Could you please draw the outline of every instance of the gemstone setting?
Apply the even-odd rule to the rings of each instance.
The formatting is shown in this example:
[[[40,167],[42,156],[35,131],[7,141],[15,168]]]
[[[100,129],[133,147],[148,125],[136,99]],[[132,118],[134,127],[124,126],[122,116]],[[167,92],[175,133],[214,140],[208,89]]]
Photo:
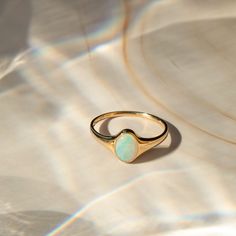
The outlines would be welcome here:
[[[115,143],[115,152],[118,158],[122,161],[127,162],[131,162],[137,157],[138,149],[138,145],[137,141],[133,135],[129,133],[122,133],[117,139]]]

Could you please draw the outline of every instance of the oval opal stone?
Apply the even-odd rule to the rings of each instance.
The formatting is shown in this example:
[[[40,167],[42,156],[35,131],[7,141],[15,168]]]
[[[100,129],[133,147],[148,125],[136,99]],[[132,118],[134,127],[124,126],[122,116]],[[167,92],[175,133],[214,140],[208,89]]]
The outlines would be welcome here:
[[[134,160],[137,154],[138,149],[138,145],[136,139],[130,134],[122,134],[117,140],[115,146],[115,150],[116,154],[120,160],[126,162],[130,162]]]

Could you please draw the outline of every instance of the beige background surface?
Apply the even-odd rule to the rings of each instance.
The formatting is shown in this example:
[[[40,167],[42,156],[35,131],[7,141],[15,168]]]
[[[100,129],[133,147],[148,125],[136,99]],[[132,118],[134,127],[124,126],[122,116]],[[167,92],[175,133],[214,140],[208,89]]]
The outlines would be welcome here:
[[[165,236],[236,235],[236,107],[236,2],[232,0],[164,0],[160,1],[78,0],[69,1],[55,0],[16,0],[0,2],[0,201],[0,236],[78,235],[125,236],[161,235]],[[130,165],[119,162],[112,154],[93,139],[89,131],[90,120],[95,116],[113,110],[140,110],[158,115],[169,121],[170,135],[165,143],[147,153],[135,163]],[[153,129],[146,123],[132,124],[138,133],[148,135]],[[108,128],[114,132],[131,121],[112,121]]]

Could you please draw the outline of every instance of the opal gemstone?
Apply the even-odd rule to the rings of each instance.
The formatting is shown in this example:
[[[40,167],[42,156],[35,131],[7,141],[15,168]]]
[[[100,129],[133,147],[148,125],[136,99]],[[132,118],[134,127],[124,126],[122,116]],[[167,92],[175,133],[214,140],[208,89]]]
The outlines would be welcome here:
[[[138,150],[138,144],[135,138],[130,134],[126,133],[127,134],[123,134],[119,137],[118,138],[115,145],[115,150],[116,154],[120,160],[125,162],[129,162],[133,161],[136,157]]]

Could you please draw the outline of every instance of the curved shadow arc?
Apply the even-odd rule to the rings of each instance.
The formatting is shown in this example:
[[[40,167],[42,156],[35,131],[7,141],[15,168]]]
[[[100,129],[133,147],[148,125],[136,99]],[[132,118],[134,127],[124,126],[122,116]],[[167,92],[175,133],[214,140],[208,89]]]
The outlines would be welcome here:
[[[142,92],[145,96],[148,99],[158,106],[161,107],[174,116],[179,120],[183,122],[189,126],[210,136],[217,139],[227,143],[229,144],[236,145],[236,141],[235,140],[231,140],[227,138],[221,136],[217,134],[211,132],[206,129],[201,127],[194,123],[184,118],[184,117],[165,105],[166,104],[156,99],[156,97],[151,94],[149,89],[145,86],[142,83],[142,77],[136,72],[131,64],[128,51],[128,39],[129,21],[129,17],[127,17],[131,14],[131,10],[128,3],[126,3],[126,6],[127,18],[123,27],[123,35],[122,48],[124,61],[129,72],[131,76],[131,79],[134,83]]]
[[[134,161],[134,164],[142,163],[146,162],[153,161],[160,158],[165,156],[175,151],[180,145],[182,141],[182,136],[180,132],[177,128],[176,126],[165,120],[166,124],[167,123],[169,131],[169,134],[171,138],[171,142],[169,146],[167,147],[158,147],[158,146],[151,149],[144,153],[138,158]]]

